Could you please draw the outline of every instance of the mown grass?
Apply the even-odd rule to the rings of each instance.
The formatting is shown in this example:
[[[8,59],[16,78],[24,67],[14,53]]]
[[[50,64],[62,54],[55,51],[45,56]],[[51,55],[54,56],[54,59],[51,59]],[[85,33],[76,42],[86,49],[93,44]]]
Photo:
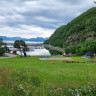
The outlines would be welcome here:
[[[36,90],[33,87],[35,85],[35,87],[37,91],[37,89],[40,91],[40,87],[42,90],[41,90],[43,92],[39,93],[38,92],[36,94],[38,93],[39,95],[36,95],[37,96],[47,96],[47,95],[40,95],[42,93],[42,94],[45,94],[46,93],[45,91],[46,91],[45,89],[48,87],[50,89],[49,87],[51,86],[52,89],[52,86],[55,86],[57,88],[57,87],[67,88],[68,87],[74,86],[77,87],[82,85],[82,86],[88,84],[90,82],[91,84],[95,84],[96,83],[96,64],[95,63],[88,63],[87,61],[86,63],[66,63],[66,62],[64,62],[62,63],[61,60],[52,60],[52,61],[55,61],[55,64],[52,64],[50,63],[51,62],[50,60],[41,61],[41,60],[39,60],[38,56],[33,56],[33,57],[15,57],[16,58],[0,59],[0,66],[2,70],[2,66],[3,66],[3,68],[5,71],[3,71],[4,75],[2,75],[2,71],[0,71],[0,75],[1,77],[3,76],[4,77],[3,79],[1,79],[1,84],[3,84],[6,81],[14,90],[15,90],[15,92],[18,92],[16,91],[18,88],[17,87],[23,86],[23,88],[26,88],[24,90],[26,89],[26,90],[29,90],[30,89],[30,92],[28,93],[32,94],[32,93],[30,93],[31,92],[31,90]],[[73,60],[79,61],[79,60],[82,61],[82,60],[87,60],[83,58],[83,59],[80,59],[79,57],[72,57]],[[4,77],[4,76],[8,76],[6,74],[9,73],[9,76],[8,77]],[[11,85],[10,84],[9,81],[13,81],[11,82]],[[34,95],[28,95],[28,96],[34,96]],[[8,72],[6,72],[6,70],[8,69]],[[2,80],[4,79],[5,80],[4,82]],[[11,89],[8,87],[10,89],[9,91],[9,93]],[[50,96],[54,96],[54,95],[50,95]],[[4,78],[7,78],[6,80]],[[8,96],[8,95],[5,95],[5,96]],[[59,95],[56,95],[56,96],[59,96]],[[16,93],[14,93],[15,95]],[[1,96],[3,96],[2,94]],[[5,86],[6,84],[4,85]],[[20,90],[22,89],[23,90],[22,88]]]
[[[0,56],[1,57],[9,57],[7,56]]]

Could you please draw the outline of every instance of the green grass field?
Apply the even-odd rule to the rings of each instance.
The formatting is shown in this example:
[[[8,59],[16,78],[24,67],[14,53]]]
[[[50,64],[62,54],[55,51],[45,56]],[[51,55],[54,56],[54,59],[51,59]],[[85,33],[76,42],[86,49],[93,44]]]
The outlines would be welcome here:
[[[0,68],[1,66],[0,73],[3,70],[5,70],[4,73],[5,74],[9,75],[6,79],[5,81],[7,82],[9,80],[10,82],[10,78],[13,80],[12,82],[18,84],[16,85],[20,85],[21,84],[27,91],[26,87],[27,88],[26,86],[29,86],[33,81],[33,84],[37,86],[36,89],[39,86],[43,86],[43,87],[48,85],[48,86],[52,85],[60,87],[66,87],[73,86],[77,87],[83,85],[81,86],[88,84],[88,83],[95,84],[96,82],[96,64],[94,63],[87,63],[89,62],[83,63],[69,63],[63,62],[62,64],[61,60],[47,60],[43,61],[39,60],[38,56],[35,56],[31,57],[19,57],[4,59],[0,59]],[[70,57],[75,61],[85,61],[90,59],[86,59],[78,57]],[[51,64],[52,61],[55,61],[55,64]],[[12,76],[10,77],[10,76],[10,74],[6,74],[9,73],[11,73]],[[3,82],[4,84],[4,81],[1,80],[0,82],[2,83]],[[40,95],[41,96],[48,96],[46,95]],[[4,96],[9,96],[7,95],[9,94],[5,95]],[[6,77],[2,78],[4,79]],[[38,95],[36,95],[36,96],[40,96]],[[44,94],[46,93],[45,91]],[[32,95],[27,95],[30,96]],[[1,75],[2,75],[1,73],[0,74]],[[2,96],[4,95],[0,95]],[[33,94],[32,96],[34,96]]]

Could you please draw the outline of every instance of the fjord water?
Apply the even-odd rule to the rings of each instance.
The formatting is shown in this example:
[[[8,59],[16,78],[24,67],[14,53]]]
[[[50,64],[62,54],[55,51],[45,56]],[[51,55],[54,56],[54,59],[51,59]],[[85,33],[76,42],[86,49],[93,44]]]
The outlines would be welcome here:
[[[43,47],[37,46],[38,47],[34,46],[28,46],[30,50],[27,52],[26,53],[26,54],[31,56],[40,55],[49,55],[50,56],[51,55],[49,51]],[[42,42],[25,42],[28,43],[34,43],[32,44],[40,43],[44,43]],[[5,43],[14,43],[14,41],[5,41]],[[11,45],[6,45],[9,47],[14,47]],[[17,53],[18,54],[20,55],[21,54],[18,50]],[[11,52],[12,54],[12,51]]]
[[[35,49],[34,47],[33,51],[30,51],[26,52],[26,54],[31,56],[44,55],[49,55],[50,57],[50,55],[49,51],[44,48],[38,49],[37,48]],[[18,54],[20,55],[20,52],[18,50],[17,53]]]
[[[29,56],[30,54],[30,56],[34,56],[47,55],[48,56],[53,55],[57,55],[62,54],[62,53],[55,50],[47,49],[42,46],[35,46],[31,45],[33,46],[28,46],[29,49],[30,50],[25,53]],[[11,46],[11,50],[13,48],[14,49],[13,45],[8,45],[8,43],[14,43],[14,41],[8,41],[4,43],[7,43],[7,45],[9,48],[9,50]],[[44,42],[27,42],[25,43],[30,43],[35,44],[38,43],[36,44],[42,43]],[[21,55],[22,54],[18,51],[17,50],[17,54]],[[10,52],[13,53],[13,51]],[[24,54],[23,53],[23,55],[24,55]]]

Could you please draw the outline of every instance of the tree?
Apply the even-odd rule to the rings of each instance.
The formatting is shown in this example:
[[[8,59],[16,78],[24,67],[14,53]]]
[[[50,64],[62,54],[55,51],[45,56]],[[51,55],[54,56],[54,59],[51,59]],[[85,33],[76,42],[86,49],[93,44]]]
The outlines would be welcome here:
[[[3,44],[3,40],[4,39],[0,38],[0,46],[4,45]]]
[[[8,48],[6,43],[3,43],[3,49],[5,53],[6,51],[6,53],[10,52],[10,49]]]
[[[2,47],[0,47],[0,55],[1,57],[4,53],[4,51]]]
[[[71,47],[69,46],[65,48],[65,53],[68,54],[71,52]]]
[[[71,53],[74,54],[76,54],[76,46],[73,46],[69,49],[71,49]]]
[[[15,47],[13,48],[17,48],[20,52],[22,57],[22,51],[24,53],[25,52],[29,50],[29,49],[26,44],[23,40],[17,40],[15,41],[13,46]]]
[[[0,38],[0,56],[4,54],[6,52],[10,52],[9,48],[8,48],[6,43],[4,43],[2,38]]]

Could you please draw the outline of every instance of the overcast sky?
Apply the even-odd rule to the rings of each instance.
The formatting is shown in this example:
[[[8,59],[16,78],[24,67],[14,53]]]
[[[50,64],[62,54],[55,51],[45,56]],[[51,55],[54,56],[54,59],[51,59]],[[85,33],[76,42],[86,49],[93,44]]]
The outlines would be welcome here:
[[[17,36],[25,38],[43,37],[49,37],[52,33],[53,35],[54,30],[56,30],[59,26],[64,25],[71,21],[73,19],[87,10],[93,7],[96,7],[96,4],[93,3],[94,0],[0,0],[0,36],[15,37]]]

